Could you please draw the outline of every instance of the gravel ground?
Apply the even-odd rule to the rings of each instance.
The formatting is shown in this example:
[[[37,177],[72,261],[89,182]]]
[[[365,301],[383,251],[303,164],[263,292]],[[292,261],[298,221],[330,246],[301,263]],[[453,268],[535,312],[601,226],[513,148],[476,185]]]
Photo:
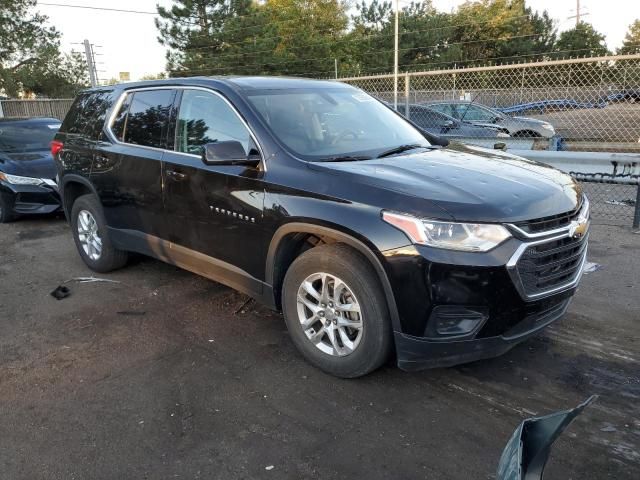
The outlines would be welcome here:
[[[364,378],[350,381],[332,378],[306,364],[293,348],[281,317],[223,286],[153,260],[141,258],[122,270],[103,277],[120,283],[68,283],[72,296],[57,302],[48,292],[71,278],[92,275],[77,256],[67,224],[59,218],[39,218],[0,226],[0,478],[5,479],[115,479],[119,478],[294,479],[492,479],[502,448],[517,424],[525,417],[571,407],[592,394],[601,396],[556,443],[547,472],[547,479],[636,479],[640,466],[640,235],[621,227],[593,226],[589,259],[604,266],[586,276],[566,318],[500,358],[457,367],[407,374],[390,365]]]

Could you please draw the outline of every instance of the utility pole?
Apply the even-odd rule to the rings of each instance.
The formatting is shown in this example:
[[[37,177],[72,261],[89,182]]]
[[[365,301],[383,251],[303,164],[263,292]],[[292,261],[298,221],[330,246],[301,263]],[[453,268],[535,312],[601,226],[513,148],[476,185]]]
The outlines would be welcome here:
[[[95,63],[95,59],[92,46],[89,41],[90,40],[85,39],[83,43],[84,44],[85,54],[91,84],[92,88],[97,86],[97,73]]]
[[[397,110],[398,104],[398,64],[399,34],[399,1],[395,0],[395,23],[394,46],[394,109]]]
[[[586,13],[582,13],[581,5],[580,4],[580,0],[576,0],[576,14],[568,17],[566,18],[570,19],[575,18],[576,20],[576,27],[578,27],[581,21],[581,17],[583,17],[587,15],[589,15],[589,13],[585,12]]]

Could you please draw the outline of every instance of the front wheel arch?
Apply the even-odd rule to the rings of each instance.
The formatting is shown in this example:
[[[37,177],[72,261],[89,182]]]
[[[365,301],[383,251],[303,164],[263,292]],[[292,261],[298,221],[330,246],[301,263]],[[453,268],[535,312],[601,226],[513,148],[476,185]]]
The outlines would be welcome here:
[[[401,331],[399,314],[392,288],[385,270],[380,260],[369,245],[349,234],[333,228],[319,225],[300,222],[293,222],[281,226],[275,233],[271,241],[267,255],[265,275],[266,283],[272,286],[275,305],[280,308],[280,301],[282,286],[287,269],[300,252],[300,242],[304,242],[308,236],[327,239],[337,243],[344,243],[364,256],[374,268],[384,292],[394,331]]]

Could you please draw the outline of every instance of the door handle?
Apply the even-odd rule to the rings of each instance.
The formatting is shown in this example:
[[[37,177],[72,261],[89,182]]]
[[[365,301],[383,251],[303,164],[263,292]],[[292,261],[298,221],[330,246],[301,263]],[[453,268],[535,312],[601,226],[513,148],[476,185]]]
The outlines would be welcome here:
[[[167,170],[166,173],[168,177],[169,178],[175,181],[183,181],[187,179],[188,175],[184,173],[173,170]]]

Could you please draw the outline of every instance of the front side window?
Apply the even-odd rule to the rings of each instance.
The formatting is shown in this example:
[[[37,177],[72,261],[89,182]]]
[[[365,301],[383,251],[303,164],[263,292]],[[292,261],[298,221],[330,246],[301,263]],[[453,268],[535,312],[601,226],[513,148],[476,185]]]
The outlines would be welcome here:
[[[184,90],[178,116],[176,136],[176,150],[180,152],[201,155],[202,147],[208,143],[227,141],[237,141],[241,143],[247,153],[250,153],[251,138],[248,130],[235,112],[222,97],[216,94],[200,90]]]
[[[441,128],[447,126],[448,122],[452,120],[452,119],[445,115],[431,109],[431,108],[415,107],[410,108],[411,120],[418,125],[424,128]]]
[[[429,146],[428,142],[416,128],[383,104],[358,89],[346,87],[332,88],[317,88],[255,90],[248,94],[248,100],[270,129],[275,137],[300,158],[312,161],[319,161],[338,156],[374,156],[399,145],[414,144]]]
[[[496,118],[496,114],[487,109],[475,105],[467,104],[456,104],[457,113],[457,117],[462,119],[462,118],[466,121],[473,121],[492,122]]]
[[[171,107],[174,101],[175,91],[167,89],[138,91],[127,95],[116,116],[112,130],[117,139],[131,144],[157,148],[163,148],[165,135],[168,127]]]

